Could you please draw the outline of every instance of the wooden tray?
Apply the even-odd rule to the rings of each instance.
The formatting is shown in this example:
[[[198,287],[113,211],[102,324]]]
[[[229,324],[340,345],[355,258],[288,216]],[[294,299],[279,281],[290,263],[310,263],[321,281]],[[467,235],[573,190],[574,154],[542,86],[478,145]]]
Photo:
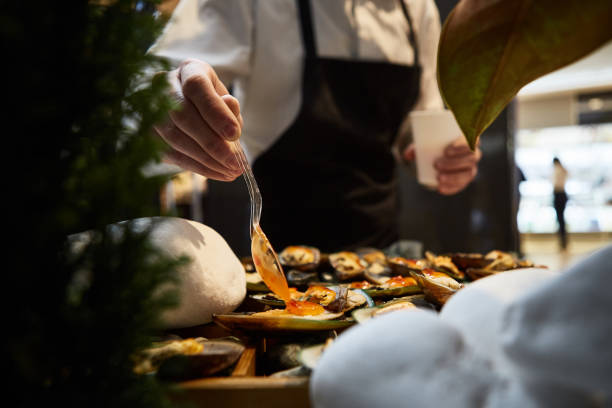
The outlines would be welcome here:
[[[197,407],[235,408],[258,407],[272,408],[279,407],[305,408],[310,407],[309,392],[309,377],[271,377],[262,375],[258,369],[258,361],[263,354],[267,352],[268,345],[279,339],[273,335],[245,333],[228,330],[213,323],[171,332],[183,338],[196,337],[204,337],[210,339],[220,338],[230,336],[237,337],[247,346],[229,375],[204,378],[178,382],[171,393],[171,398],[178,402],[188,402]]]

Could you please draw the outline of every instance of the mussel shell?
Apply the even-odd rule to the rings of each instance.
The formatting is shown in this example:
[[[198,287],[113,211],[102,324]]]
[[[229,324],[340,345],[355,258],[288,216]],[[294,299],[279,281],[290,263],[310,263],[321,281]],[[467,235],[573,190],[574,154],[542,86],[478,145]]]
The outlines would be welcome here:
[[[365,268],[365,263],[356,253],[347,251],[334,253],[329,255],[329,261],[334,270],[337,277],[340,281],[344,281],[357,278],[363,275]]]
[[[460,269],[464,271],[470,268],[477,268],[479,269],[484,267],[492,262],[492,259],[486,259],[483,254],[477,253],[453,253],[445,255],[451,258],[452,262]]]
[[[289,286],[297,286],[295,287],[307,286],[308,284],[317,280],[318,276],[316,272],[309,272],[303,271],[296,269],[292,269],[286,272],[286,278]]]
[[[420,308],[410,298],[398,298],[373,307],[363,308],[352,311],[352,316],[356,322],[361,323],[374,317],[384,314],[399,310],[413,310]]]
[[[374,299],[404,296],[423,292],[420,286],[404,286],[406,287],[387,288],[385,289],[376,287],[362,290],[369,296]]]
[[[368,265],[375,263],[386,263],[386,256],[384,252],[376,248],[365,247],[363,248],[359,248],[354,252]]]
[[[460,289],[464,286],[450,277],[440,272],[440,277],[435,277],[434,271],[426,269],[426,270],[419,272],[411,272],[411,276],[415,279],[425,295],[426,299],[440,306],[444,305],[449,298]]]
[[[495,271],[491,271],[486,269],[478,268],[468,268],[465,273],[470,279],[470,280],[474,281],[494,274],[498,273],[500,272]]]
[[[454,279],[461,280],[465,280],[465,273],[459,270],[450,257],[446,256],[438,256],[426,250],[426,256],[429,267],[441,272],[445,273],[450,276]]]
[[[284,268],[291,268],[303,271],[313,270],[316,269],[320,262],[321,256],[319,249],[310,246],[297,245],[293,246],[289,246],[283,249],[279,254],[279,260]]]
[[[250,298],[255,300],[266,305],[276,307],[285,307],[285,302],[281,299],[277,297],[272,293],[260,293],[249,295]]]
[[[410,271],[419,271],[425,268],[426,264],[421,260],[417,260],[400,257],[391,257],[387,259],[387,263],[391,269],[394,274],[398,274],[404,276],[410,276]]]
[[[343,329],[350,326],[355,323],[353,319],[340,319],[344,313],[333,313],[327,312],[322,315],[316,316],[298,316],[289,314],[279,309],[273,309],[265,312],[255,313],[234,313],[219,315],[213,315],[213,321],[217,324],[229,330],[237,330],[269,332],[304,332],[319,331]]]
[[[374,301],[364,290],[360,289],[353,289],[349,291],[353,294],[353,296],[349,297],[350,301],[356,306],[354,307],[363,306],[363,301],[359,300],[356,300],[358,296],[354,296],[355,295],[359,295],[363,296],[364,299],[365,297],[365,304],[369,307],[375,306],[375,302]]]
[[[181,354],[170,357],[161,362],[156,374],[161,379],[171,381],[182,381],[209,376],[217,373],[233,365],[241,355],[245,348],[243,345],[233,341],[220,341],[212,340],[205,342],[202,352],[192,355],[187,355]]]
[[[385,264],[377,262],[369,264],[365,269],[364,272],[364,277],[370,282],[377,284],[381,284],[387,279],[391,277],[393,273],[391,267],[385,263]]]
[[[509,253],[498,250],[493,250],[485,255],[485,259],[490,259],[493,261],[489,264],[482,269],[484,269],[495,271],[503,271],[513,269],[517,267],[517,260]]]

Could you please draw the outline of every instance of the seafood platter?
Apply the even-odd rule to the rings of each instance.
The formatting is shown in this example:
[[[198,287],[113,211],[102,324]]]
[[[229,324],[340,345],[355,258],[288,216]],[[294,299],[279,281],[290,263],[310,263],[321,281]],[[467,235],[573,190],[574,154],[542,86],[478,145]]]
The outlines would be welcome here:
[[[205,393],[208,401],[225,387],[245,391],[256,386],[273,392],[277,400],[279,389],[299,394],[308,402],[308,377],[320,355],[343,330],[388,313],[424,309],[437,313],[453,295],[477,279],[510,270],[535,266],[532,262],[519,259],[511,253],[495,250],[485,253],[459,253],[437,254],[427,251],[424,257],[415,259],[374,248],[324,253],[312,246],[294,245],[283,249],[277,256],[286,280],[285,289],[279,289],[278,284],[262,278],[252,256],[240,259],[246,275],[247,295],[241,306],[232,313],[213,315],[213,322],[202,326],[175,331],[167,338],[135,358],[135,372],[154,375],[166,380],[181,383],[183,390]],[[224,398],[222,393],[217,395],[220,404]]]

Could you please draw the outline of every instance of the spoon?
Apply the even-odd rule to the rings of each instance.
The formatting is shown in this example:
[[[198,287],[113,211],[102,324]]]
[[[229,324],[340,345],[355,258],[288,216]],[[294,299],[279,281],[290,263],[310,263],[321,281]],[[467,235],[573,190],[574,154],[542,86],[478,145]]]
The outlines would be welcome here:
[[[262,278],[265,284],[280,298],[288,304],[291,300],[290,291],[278,257],[272,246],[261,228],[259,224],[261,215],[262,200],[260,192],[252,171],[240,142],[237,139],[234,143],[234,152],[243,171],[243,175],[246,182],[250,197],[250,221],[251,251],[255,268]]]

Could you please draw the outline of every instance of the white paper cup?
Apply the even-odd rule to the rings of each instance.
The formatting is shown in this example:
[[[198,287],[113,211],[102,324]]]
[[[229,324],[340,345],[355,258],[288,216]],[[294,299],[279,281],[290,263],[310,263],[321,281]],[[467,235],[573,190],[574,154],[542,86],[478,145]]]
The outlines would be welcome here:
[[[427,110],[425,111],[414,111],[410,113],[410,120],[415,151],[415,157],[417,173],[417,179],[419,183],[429,188],[433,189],[437,188],[438,183],[434,166],[434,161],[443,155],[444,148],[450,143],[462,136],[462,132],[450,110]]]

